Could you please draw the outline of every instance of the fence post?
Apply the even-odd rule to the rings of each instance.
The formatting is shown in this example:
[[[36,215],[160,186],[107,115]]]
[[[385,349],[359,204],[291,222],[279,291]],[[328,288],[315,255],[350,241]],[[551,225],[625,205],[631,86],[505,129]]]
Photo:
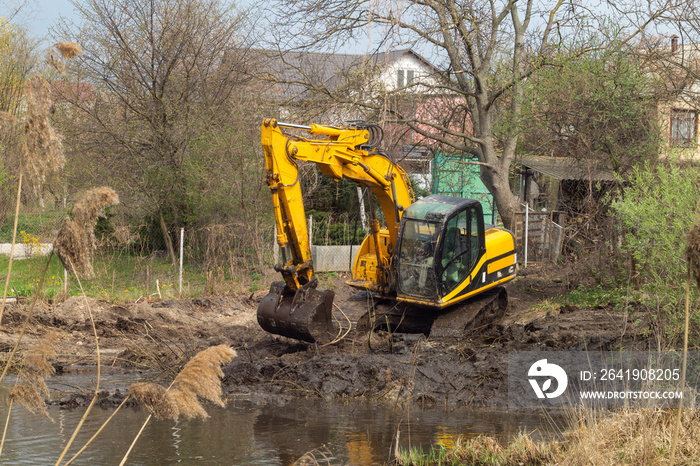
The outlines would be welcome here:
[[[527,201],[525,204],[525,217],[524,240],[524,263],[523,267],[527,267],[528,251],[528,245],[529,223],[529,204]]]
[[[308,220],[308,234],[309,246],[313,245],[313,219],[312,215],[309,215]]]
[[[180,233],[180,247],[179,270],[179,294],[181,298],[182,292],[183,267],[183,261],[184,239],[184,228],[181,228]]]
[[[368,229],[365,209],[363,201],[363,189],[358,186],[356,187],[358,198],[359,206],[359,210],[360,220],[363,230],[367,230]]]

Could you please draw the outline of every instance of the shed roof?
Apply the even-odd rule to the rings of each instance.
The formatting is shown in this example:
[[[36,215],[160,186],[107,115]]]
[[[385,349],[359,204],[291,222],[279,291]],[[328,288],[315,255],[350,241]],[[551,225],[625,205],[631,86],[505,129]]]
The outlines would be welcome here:
[[[558,180],[583,180],[604,181],[615,181],[616,177],[612,169],[603,165],[602,163],[590,160],[580,160],[568,157],[523,156],[519,163],[523,166]]]

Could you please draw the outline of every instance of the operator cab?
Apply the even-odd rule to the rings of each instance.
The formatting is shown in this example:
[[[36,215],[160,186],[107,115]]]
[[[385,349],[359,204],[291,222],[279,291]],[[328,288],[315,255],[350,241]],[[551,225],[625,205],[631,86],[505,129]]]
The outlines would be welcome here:
[[[477,200],[450,197],[438,195],[432,195],[413,203],[403,214],[399,233],[398,252],[396,257],[397,289],[398,295],[436,302],[451,292],[468,278],[481,257],[486,253],[483,216],[481,204]]]

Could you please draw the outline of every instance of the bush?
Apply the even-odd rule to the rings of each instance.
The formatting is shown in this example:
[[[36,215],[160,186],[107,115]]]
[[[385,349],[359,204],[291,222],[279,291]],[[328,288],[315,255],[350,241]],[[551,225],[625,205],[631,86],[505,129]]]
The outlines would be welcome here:
[[[621,248],[632,258],[631,275],[644,292],[643,304],[651,308],[655,317],[661,319],[666,339],[671,342],[683,333],[683,309],[687,268],[684,252],[688,234],[693,226],[695,205],[700,195],[697,169],[692,166],[684,166],[676,160],[670,160],[666,163],[653,166],[648,162],[636,167],[623,194],[611,203],[614,214],[624,231],[624,241]],[[698,302],[697,290],[693,287],[692,302]],[[697,322],[697,315],[692,318]]]
[[[685,247],[686,237],[692,226],[695,206],[700,194],[698,183],[698,171],[693,167],[684,167],[676,160],[654,166],[647,162],[635,168],[624,193],[611,204],[615,215],[624,230],[624,242],[622,247],[635,261],[642,280],[646,282],[683,284],[686,273],[686,265],[683,252]]]

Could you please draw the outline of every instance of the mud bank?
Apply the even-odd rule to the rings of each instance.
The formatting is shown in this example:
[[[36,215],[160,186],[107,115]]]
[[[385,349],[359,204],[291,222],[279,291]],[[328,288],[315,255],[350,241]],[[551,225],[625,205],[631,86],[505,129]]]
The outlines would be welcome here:
[[[533,307],[537,302],[561,294],[576,284],[560,271],[530,269],[507,286],[510,297],[509,311],[501,321],[460,338],[436,339],[419,335],[376,333],[371,336],[353,330],[338,343],[326,346],[301,343],[261,331],[256,320],[257,305],[265,292],[243,297],[223,297],[168,301],[128,303],[117,305],[76,297],[55,305],[40,305],[35,309],[28,334],[23,338],[22,349],[37,343],[50,332],[59,333],[57,374],[71,374],[98,361],[88,309],[92,312],[99,336],[101,365],[146,379],[171,380],[187,360],[199,351],[212,345],[227,344],[237,349],[238,356],[225,368],[224,387],[230,398],[246,399],[258,403],[283,403],[294,397],[333,400],[355,398],[386,403],[415,403],[423,407],[442,407],[471,406],[501,408],[507,407],[507,356],[510,351],[545,350],[610,350],[622,347],[641,349],[648,344],[645,336],[652,333],[648,316],[633,309],[622,315],[611,308]],[[0,334],[0,350],[6,358],[15,342],[28,307],[21,304],[8,305]],[[349,308],[353,292],[340,281],[335,284],[339,309]],[[86,396],[63,397],[67,405],[79,404]],[[118,401],[121,395],[107,389],[104,399]],[[344,325],[344,316],[335,310],[337,319]]]

